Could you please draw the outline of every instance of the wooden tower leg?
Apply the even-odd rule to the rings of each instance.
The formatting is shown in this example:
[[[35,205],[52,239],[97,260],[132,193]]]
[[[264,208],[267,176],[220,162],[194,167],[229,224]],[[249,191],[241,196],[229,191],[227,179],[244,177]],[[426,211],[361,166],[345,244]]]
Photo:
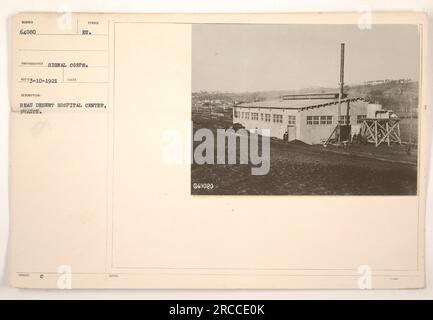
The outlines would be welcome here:
[[[401,139],[400,130],[399,123],[397,123],[397,130],[398,138],[398,142],[401,146]]]
[[[386,122],[386,127],[387,141],[387,145],[390,146],[390,135],[389,128],[389,124],[390,123]]]
[[[375,130],[374,133],[374,137],[375,145],[377,148],[378,144],[378,132],[377,121],[374,121]]]

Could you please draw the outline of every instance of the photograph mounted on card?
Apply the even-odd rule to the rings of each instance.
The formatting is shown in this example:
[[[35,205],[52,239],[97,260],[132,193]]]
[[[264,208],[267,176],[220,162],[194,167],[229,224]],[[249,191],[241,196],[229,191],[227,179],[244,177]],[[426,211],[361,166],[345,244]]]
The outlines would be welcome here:
[[[10,197],[10,285],[21,288],[196,288],[217,289],[356,288],[420,288],[424,286],[424,240],[427,161],[426,72],[426,15],[419,13],[372,13],[370,21],[358,13],[264,14],[172,14],[36,13],[20,13],[11,18]]]

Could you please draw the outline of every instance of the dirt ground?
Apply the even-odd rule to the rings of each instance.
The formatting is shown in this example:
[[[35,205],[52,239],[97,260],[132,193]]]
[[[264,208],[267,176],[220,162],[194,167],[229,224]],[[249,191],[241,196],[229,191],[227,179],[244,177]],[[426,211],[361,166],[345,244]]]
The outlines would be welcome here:
[[[238,195],[386,195],[417,195],[417,179],[416,150],[409,150],[404,146],[395,145],[390,147],[384,146],[376,148],[372,145],[353,145],[347,148],[335,147],[311,146],[298,142],[286,143],[280,140],[272,139],[271,144],[270,170],[267,175],[259,176],[252,175],[250,165],[203,165],[193,164],[191,168],[191,194]],[[194,130],[200,127],[210,128],[223,127],[227,124],[204,120],[198,121],[194,120]],[[213,189],[197,189],[193,187],[194,183],[212,183]]]

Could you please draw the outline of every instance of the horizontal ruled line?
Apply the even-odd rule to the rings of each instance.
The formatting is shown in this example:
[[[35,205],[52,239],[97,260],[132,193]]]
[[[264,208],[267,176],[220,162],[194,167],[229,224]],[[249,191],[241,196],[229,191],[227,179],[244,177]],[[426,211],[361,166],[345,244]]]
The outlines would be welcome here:
[[[19,83],[34,84],[67,84],[78,84],[76,83],[85,84],[108,84],[108,82],[86,82],[70,81],[60,82],[46,83],[44,82],[38,83],[26,81],[19,81]]]
[[[18,51],[54,51],[69,52],[67,51],[76,52],[108,52],[108,50],[86,49],[18,49]]]
[[[78,69],[95,68],[108,68],[108,66],[96,66],[78,67],[50,67],[46,65],[34,64],[21,64],[17,66],[20,67],[40,67],[56,69],[56,68],[60,69],[61,68]]]
[[[39,34],[28,35],[28,37],[35,36],[108,36],[108,34],[75,34],[67,34],[45,33],[37,33]]]

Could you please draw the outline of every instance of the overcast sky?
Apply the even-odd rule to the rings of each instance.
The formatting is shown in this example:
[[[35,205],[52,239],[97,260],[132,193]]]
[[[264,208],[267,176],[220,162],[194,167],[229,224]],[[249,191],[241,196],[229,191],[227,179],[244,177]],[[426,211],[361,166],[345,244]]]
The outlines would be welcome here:
[[[403,25],[374,25],[371,30],[363,30],[351,25],[273,25],[195,24],[192,29],[192,88],[194,92],[202,90],[239,92],[246,91],[287,90],[318,86],[333,87],[338,86],[339,78],[340,42],[346,43],[345,66],[345,83],[350,84],[361,83],[368,80],[409,78],[418,80],[419,69],[419,36],[417,26]]]

